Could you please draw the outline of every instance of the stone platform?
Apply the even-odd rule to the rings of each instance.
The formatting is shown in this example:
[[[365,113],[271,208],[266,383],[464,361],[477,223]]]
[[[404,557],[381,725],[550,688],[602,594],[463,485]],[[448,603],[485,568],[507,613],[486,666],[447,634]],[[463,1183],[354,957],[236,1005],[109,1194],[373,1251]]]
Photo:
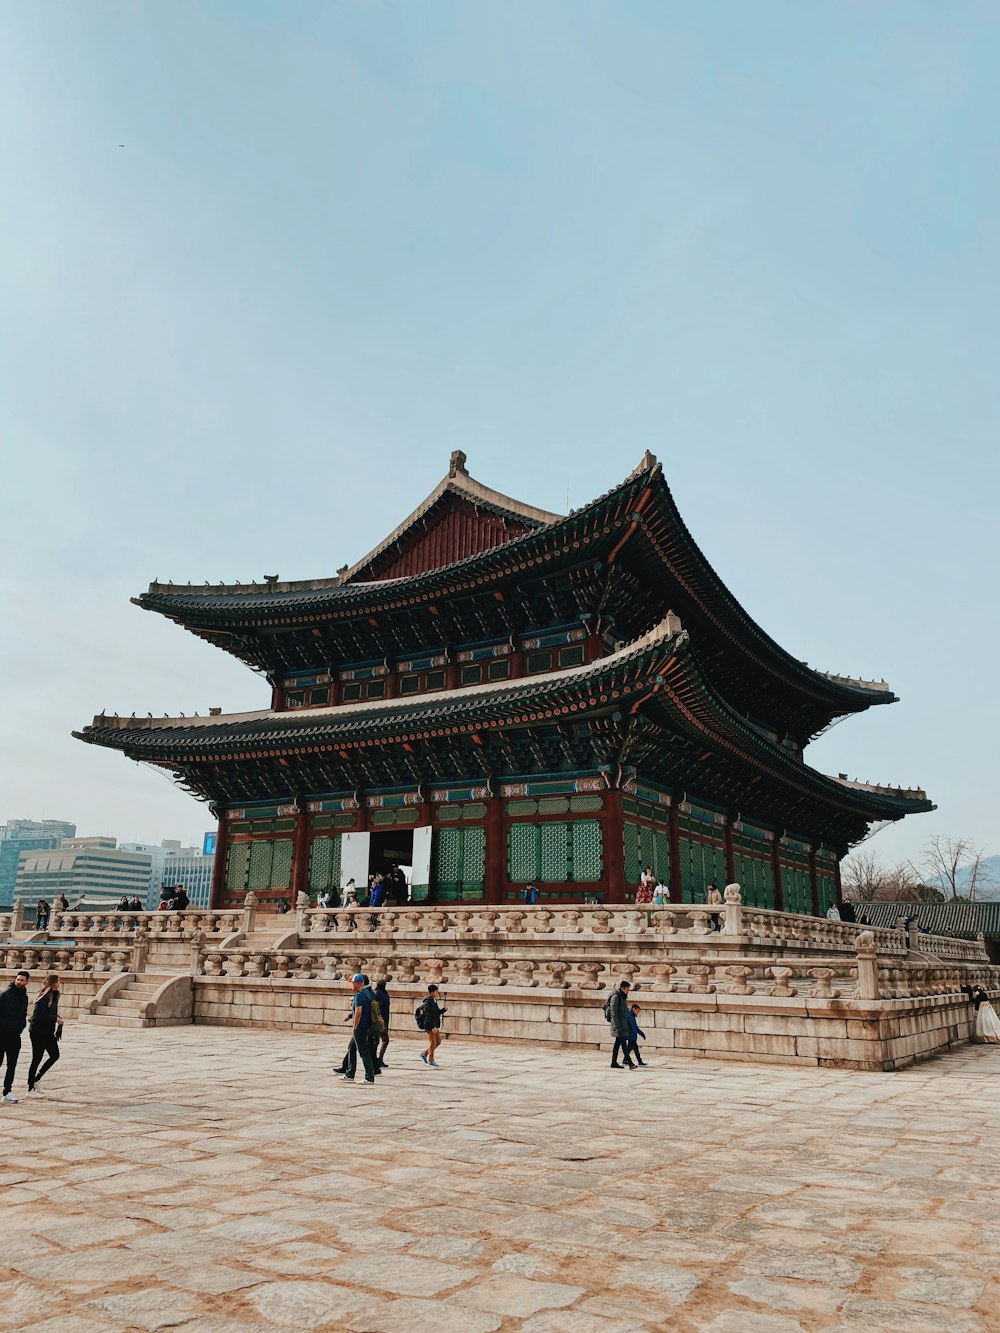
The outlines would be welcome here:
[[[739,885],[729,885],[722,906],[604,907],[413,906],[405,908],[310,910],[305,899],[296,915],[264,918],[251,895],[243,911],[164,913],[71,912],[54,915],[49,931],[33,937],[14,916],[0,922],[3,971],[56,969],[64,975],[63,1010],[107,1026],[138,1027],[195,1024],[324,1031],[341,1022],[354,972],[388,978],[397,999],[393,1030],[410,1032],[414,1008],[430,982],[447,988],[452,1031],[470,1036],[597,1047],[610,1041],[601,1000],[623,977],[630,980],[653,1049],[694,1056],[883,1070],[903,1067],[968,1041],[972,1012],[960,988],[965,983],[1000,992],[1000,968],[990,966],[983,941],[924,936],[754,908],[741,904]]]
[[[973,1046],[892,1074],[813,1068],[756,1067],[651,1053],[648,1072],[613,1072],[598,1052],[448,1039],[437,1072],[420,1065],[415,1037],[391,1043],[386,1075],[372,1088],[338,1082],[329,1072],[345,1036],[201,1027],[127,1030],[70,1024],[45,1100],[0,1106],[4,1227],[0,1258],[0,1328],[46,1333],[125,1333],[178,1327],[186,1333],[274,1333],[279,1330],[367,1333],[680,1333],[988,1333],[1000,1326],[1000,1173],[997,1163],[999,1049]]]

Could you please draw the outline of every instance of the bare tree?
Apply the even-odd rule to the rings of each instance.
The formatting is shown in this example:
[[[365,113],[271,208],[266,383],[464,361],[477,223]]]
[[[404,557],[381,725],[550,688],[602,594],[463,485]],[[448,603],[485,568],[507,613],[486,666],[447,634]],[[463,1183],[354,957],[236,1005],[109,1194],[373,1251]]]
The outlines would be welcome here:
[[[922,876],[911,866],[915,876],[933,885],[939,885],[946,900],[959,898],[972,902],[977,902],[997,886],[985,849],[976,847],[971,839],[935,835],[930,838],[924,848],[920,860]]]
[[[842,863],[842,885],[845,898],[857,902],[883,901],[890,902],[933,902],[942,900],[942,893],[921,882],[920,877],[908,863],[900,863],[892,867],[883,866],[873,851],[860,851],[853,854]]]

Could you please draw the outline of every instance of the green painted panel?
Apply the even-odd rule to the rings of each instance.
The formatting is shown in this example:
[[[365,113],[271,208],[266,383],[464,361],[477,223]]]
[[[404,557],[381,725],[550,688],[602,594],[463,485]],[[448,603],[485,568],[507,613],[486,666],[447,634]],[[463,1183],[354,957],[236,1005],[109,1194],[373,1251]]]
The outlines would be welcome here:
[[[279,839],[270,844],[272,848],[272,859],[270,887],[275,888],[290,888],[292,875],[293,841],[289,839]]]
[[[312,893],[331,887],[339,888],[340,880],[341,841],[340,834],[327,837],[318,837],[313,839],[311,846],[308,883]]]
[[[746,904],[762,908],[774,908],[774,885],[772,864],[770,858],[766,860],[748,854],[741,850],[734,853],[734,867],[736,881],[740,884],[742,892],[742,901]]]
[[[682,836],[679,841],[681,869],[682,901],[690,903],[704,902],[707,885],[714,882],[721,891],[726,882],[725,852],[721,845],[708,844]]]
[[[637,884],[645,866],[652,866],[654,873],[661,882],[669,885],[669,838],[666,831],[626,822],[624,826],[624,871],[627,884]]]
[[[598,882],[603,876],[602,831],[600,822],[595,820],[580,820],[567,825],[572,838],[572,879],[577,882]]]
[[[513,883],[530,884],[537,876],[537,826],[526,824],[514,824],[508,828],[508,878]]]
[[[250,843],[232,843],[229,848],[226,875],[226,890],[227,894],[237,893],[241,895],[246,894],[250,851]]]

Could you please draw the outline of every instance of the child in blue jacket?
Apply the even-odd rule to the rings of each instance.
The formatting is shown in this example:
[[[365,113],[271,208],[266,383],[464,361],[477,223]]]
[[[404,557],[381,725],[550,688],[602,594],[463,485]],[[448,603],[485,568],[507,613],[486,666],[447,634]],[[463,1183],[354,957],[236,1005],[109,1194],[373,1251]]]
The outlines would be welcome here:
[[[640,1006],[637,1002],[630,1006],[629,1015],[630,1038],[627,1050],[623,1058],[627,1064],[630,1055],[634,1055],[637,1064],[641,1067],[645,1067],[646,1062],[643,1061],[639,1053],[638,1040],[640,1036],[645,1040],[646,1034],[638,1025],[637,1015],[640,1011]]]

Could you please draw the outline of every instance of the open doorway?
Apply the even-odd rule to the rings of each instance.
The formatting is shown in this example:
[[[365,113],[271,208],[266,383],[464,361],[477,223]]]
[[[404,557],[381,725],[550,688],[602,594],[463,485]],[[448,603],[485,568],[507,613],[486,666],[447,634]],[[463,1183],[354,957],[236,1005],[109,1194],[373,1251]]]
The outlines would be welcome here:
[[[413,829],[393,829],[371,833],[369,852],[369,878],[374,875],[387,876],[396,866],[405,877],[407,888],[412,882],[413,846]],[[405,893],[400,895],[399,901],[405,901]]]

